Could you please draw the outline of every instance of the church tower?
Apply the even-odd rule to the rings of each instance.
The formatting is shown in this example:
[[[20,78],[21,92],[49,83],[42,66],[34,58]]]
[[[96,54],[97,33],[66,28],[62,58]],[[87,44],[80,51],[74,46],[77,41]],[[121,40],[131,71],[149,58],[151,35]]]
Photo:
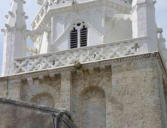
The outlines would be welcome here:
[[[36,105],[65,110],[70,112],[74,121],[78,128],[167,128],[167,59],[165,41],[162,35],[163,30],[157,27],[155,16],[155,0],[36,0],[41,7],[39,11],[32,22],[32,30],[26,30],[25,17],[22,0],[13,0],[12,9],[9,13],[8,20],[5,30],[4,60],[3,64],[4,68],[4,77],[0,78],[0,97],[22,101]],[[28,56],[24,56],[26,52],[26,44],[25,40],[28,35],[34,42],[33,48],[28,49],[31,54]]]
[[[155,18],[155,8],[154,4],[157,2],[154,0],[133,0],[132,5],[132,18],[133,34],[133,38],[142,37],[147,36],[151,44],[149,44],[149,51],[153,51],[157,50],[158,45],[157,40],[157,28]]]
[[[11,11],[8,12],[8,15],[4,16],[7,18],[7,24],[5,24],[5,27],[2,31],[4,32],[4,45],[3,60],[3,64],[2,75],[7,75],[11,74],[11,72],[13,68],[14,59],[17,58],[22,57],[26,55],[26,24],[25,20],[26,18],[25,13],[23,8],[23,4],[26,2],[23,0],[12,0],[11,3]]]

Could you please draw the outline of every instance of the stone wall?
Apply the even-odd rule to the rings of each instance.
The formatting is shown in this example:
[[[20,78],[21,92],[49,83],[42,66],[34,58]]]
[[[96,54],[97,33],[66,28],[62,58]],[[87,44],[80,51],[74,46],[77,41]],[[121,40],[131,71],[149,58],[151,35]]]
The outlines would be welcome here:
[[[143,127],[148,128],[161,128],[161,113],[159,87],[161,83],[160,82],[162,78],[160,75],[159,68],[157,65],[157,61],[151,60],[141,59],[140,61],[136,61],[136,60],[128,62],[124,62],[113,64],[111,68],[100,69],[96,69],[91,72],[83,73],[79,74],[73,74],[72,85],[73,89],[72,90],[72,112],[76,121],[78,125],[83,128],[88,127],[92,127],[123,128],[123,127],[128,128],[134,127],[137,128]],[[100,94],[97,88],[103,92],[105,92]],[[106,119],[106,123],[100,120],[102,119]],[[86,107],[86,111],[83,113],[83,108]],[[103,94],[105,96],[99,96]],[[101,98],[104,98],[103,102]],[[88,124],[91,122],[93,124]],[[81,100],[84,98],[84,101]],[[105,109],[102,108],[105,107]],[[86,118],[83,117],[86,116]]]
[[[34,104],[27,103],[14,100],[4,99],[6,98],[0,98],[0,128],[76,128],[76,126],[73,121],[69,112],[65,111],[60,111],[60,110],[48,107],[41,106]]]
[[[165,128],[166,124],[166,110],[165,93],[164,93],[166,85],[166,74],[163,68],[160,58],[157,53],[153,54],[149,54],[106,61],[82,65],[80,69],[73,67],[64,68],[60,70],[43,71],[35,73],[26,74],[24,75],[12,76],[8,78],[1,78],[0,83],[0,97],[7,97],[22,100],[27,102],[31,102],[42,105],[65,109],[70,111],[78,127],[83,128],[89,127],[94,128],[142,128],[140,127],[149,128]]]
[[[81,73],[73,73],[72,76],[72,111],[74,118],[79,126],[82,128],[89,127],[104,128],[106,125],[106,105],[108,101],[107,100],[107,95],[110,91],[112,85],[111,78],[112,74],[111,73],[111,69],[110,67],[103,69],[97,68],[93,70],[86,71]]]
[[[47,111],[43,111],[47,109],[37,108],[37,107],[22,103],[15,101],[11,101],[4,99],[0,99],[0,128],[53,128],[54,124],[53,120],[52,111],[49,112],[49,110]],[[56,114],[56,111],[55,112]]]
[[[59,107],[60,101],[60,75],[57,75],[53,77],[55,78],[51,78],[47,76],[41,78],[37,78],[29,80],[26,80],[22,81],[21,90],[21,100],[30,102],[35,103],[42,105],[50,106],[55,107]]]
[[[140,128],[142,127],[147,128],[160,128],[161,126],[161,120],[160,99],[159,92],[160,80],[161,78],[158,71],[157,70],[157,66],[155,61],[151,60],[140,60],[142,61],[137,61],[113,65],[112,69],[112,87],[111,110],[112,108],[111,117],[112,122],[111,125],[115,128],[119,128],[123,127],[128,128],[133,128],[131,127]]]

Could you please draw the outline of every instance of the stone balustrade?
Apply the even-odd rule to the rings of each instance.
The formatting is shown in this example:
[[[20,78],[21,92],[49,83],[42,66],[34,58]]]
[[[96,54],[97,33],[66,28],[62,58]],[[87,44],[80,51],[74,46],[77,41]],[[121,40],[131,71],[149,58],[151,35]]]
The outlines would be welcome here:
[[[77,63],[85,64],[99,61],[112,59],[129,56],[134,55],[142,54],[148,52],[147,45],[147,38],[138,38],[136,39],[123,41],[112,43],[103,44],[95,46],[92,46],[74,49],[67,50],[54,53],[44,54],[40,55],[32,56],[16,59],[15,58],[14,65],[14,74],[21,73],[30,72],[48,69],[52,69],[70,66],[74,66]]]

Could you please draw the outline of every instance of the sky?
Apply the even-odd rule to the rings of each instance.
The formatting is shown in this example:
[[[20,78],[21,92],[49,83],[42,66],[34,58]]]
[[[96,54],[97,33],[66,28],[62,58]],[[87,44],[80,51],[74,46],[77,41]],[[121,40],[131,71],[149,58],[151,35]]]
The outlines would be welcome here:
[[[167,41],[167,0],[157,0],[156,7],[156,19],[158,27],[163,28],[164,32],[163,34]],[[24,7],[25,9],[26,15],[29,17],[27,21],[27,26],[30,30],[31,28],[31,22],[37,13],[40,7],[38,6],[36,1],[38,0],[26,0],[26,3]],[[0,29],[2,29],[3,28],[6,21],[5,17],[4,17],[10,9],[10,4],[11,0],[0,0]],[[3,34],[4,33],[0,32],[0,72],[1,74],[2,64],[2,59],[3,43]]]

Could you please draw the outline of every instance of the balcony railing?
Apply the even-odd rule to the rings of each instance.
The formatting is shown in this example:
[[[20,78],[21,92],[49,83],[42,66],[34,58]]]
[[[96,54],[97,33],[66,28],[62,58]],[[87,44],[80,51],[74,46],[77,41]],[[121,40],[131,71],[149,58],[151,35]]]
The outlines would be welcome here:
[[[82,64],[111,59],[123,57],[145,53],[147,52],[147,39],[145,38],[139,38],[137,39],[129,40],[112,43],[104,44],[99,45],[95,46],[86,47],[74,49],[62,51],[54,53],[44,54],[35,56],[31,56],[17,59],[15,59],[14,64],[14,74],[21,73],[36,71],[38,71],[48,69],[52,69],[69,66],[73,66],[76,62],[78,62]]]

